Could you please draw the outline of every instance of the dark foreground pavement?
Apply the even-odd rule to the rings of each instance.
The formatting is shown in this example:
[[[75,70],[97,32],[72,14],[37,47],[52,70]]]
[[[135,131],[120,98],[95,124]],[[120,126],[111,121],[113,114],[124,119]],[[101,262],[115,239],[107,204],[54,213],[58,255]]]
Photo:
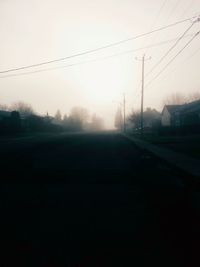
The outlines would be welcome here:
[[[119,134],[111,133],[98,133],[100,134],[49,135],[0,141],[0,160],[1,176],[0,199],[0,237],[1,247],[0,266],[165,266],[199,266],[199,221],[192,200],[191,194],[188,193],[189,177],[173,169],[147,152],[138,148]]]

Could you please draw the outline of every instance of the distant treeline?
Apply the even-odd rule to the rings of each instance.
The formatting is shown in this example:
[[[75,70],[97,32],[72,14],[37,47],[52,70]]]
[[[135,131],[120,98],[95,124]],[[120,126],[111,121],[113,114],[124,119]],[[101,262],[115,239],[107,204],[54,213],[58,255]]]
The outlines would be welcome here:
[[[7,106],[0,106],[0,134],[3,135],[20,133],[29,132],[44,132],[79,131],[90,130],[88,131],[103,130],[103,120],[94,114],[90,119],[89,113],[86,108],[78,107],[73,107],[69,115],[64,115],[63,118],[59,109],[54,116],[49,116],[48,113],[44,116],[39,115],[35,112],[31,106],[22,102],[14,103],[9,109]]]
[[[68,116],[65,114],[62,118],[61,112],[58,110],[55,115],[53,122],[58,125],[62,126],[65,130],[72,131],[97,131],[102,130],[104,129],[104,125],[103,121],[100,117],[95,114],[94,113],[91,117],[89,114],[88,110],[82,107],[73,107],[70,112]]]
[[[6,111],[7,112],[0,111],[0,134],[13,134],[25,132],[34,132],[57,131],[61,131],[62,129],[63,128],[58,125],[53,124],[48,118],[49,117],[43,117],[33,114],[32,114],[25,116],[21,116],[19,112],[18,111],[14,111],[10,112]]]

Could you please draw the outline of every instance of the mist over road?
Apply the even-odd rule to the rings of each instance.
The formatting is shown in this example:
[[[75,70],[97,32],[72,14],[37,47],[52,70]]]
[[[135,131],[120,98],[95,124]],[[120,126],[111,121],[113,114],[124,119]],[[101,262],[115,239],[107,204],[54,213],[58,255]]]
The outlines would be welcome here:
[[[10,266],[19,262],[23,266],[143,266],[152,264],[156,266],[192,266],[192,261],[196,260],[199,238],[198,226],[192,208],[185,195],[184,176],[147,152],[138,148],[120,134],[113,132],[103,132],[101,133],[67,134],[53,135],[47,134],[17,138],[0,140],[0,157],[1,177],[0,198],[1,226],[0,231],[3,256],[0,260]]]

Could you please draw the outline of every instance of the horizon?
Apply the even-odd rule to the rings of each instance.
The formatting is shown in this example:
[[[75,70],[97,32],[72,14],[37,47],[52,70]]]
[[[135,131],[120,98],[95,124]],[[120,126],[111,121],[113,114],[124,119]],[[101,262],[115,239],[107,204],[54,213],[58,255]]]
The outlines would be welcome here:
[[[187,21],[173,27],[133,40],[126,41],[114,46],[110,47],[84,55],[54,63],[22,70],[0,74],[0,104],[10,105],[14,102],[22,101],[31,105],[40,114],[49,114],[54,115],[58,109],[64,114],[69,114],[72,107],[79,106],[87,108],[91,114],[95,113],[104,119],[107,128],[114,128],[114,118],[119,102],[123,102],[123,94],[126,93],[126,110],[127,114],[140,108],[141,76],[141,62],[134,59],[136,57],[140,59],[145,52],[147,58],[151,56],[151,60],[145,62],[145,76],[155,66],[183,34],[191,26],[186,35],[149,76],[145,77],[145,84],[152,80],[173,57],[190,41],[192,37],[199,29],[199,21],[192,26],[192,22]],[[5,71],[11,69],[67,57],[128,39],[185,19],[197,14],[199,5],[197,1],[170,1],[154,0],[150,2],[143,0],[116,2],[112,0],[106,1],[83,1],[46,0],[42,2],[38,1],[0,1],[1,38],[0,47],[0,71]],[[145,87],[144,96],[144,108],[151,107],[161,112],[163,100],[175,93],[186,96],[199,91],[200,85],[198,69],[200,60],[199,36],[196,36],[191,42],[159,77],[155,79],[149,87]],[[154,47],[144,48],[152,45]],[[137,51],[130,51],[142,48]]]

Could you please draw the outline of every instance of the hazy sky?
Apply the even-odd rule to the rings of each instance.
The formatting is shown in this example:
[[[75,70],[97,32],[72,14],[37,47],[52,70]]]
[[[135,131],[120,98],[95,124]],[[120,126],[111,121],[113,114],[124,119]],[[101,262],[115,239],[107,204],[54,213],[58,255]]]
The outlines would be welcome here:
[[[70,0],[0,0],[0,71],[38,63],[68,56],[88,50],[93,49],[137,35],[189,17],[200,12],[200,0],[194,0]],[[63,113],[69,113],[72,106],[82,106],[88,108],[90,112],[98,114],[104,118],[107,126],[112,126],[117,106],[117,102],[122,101],[122,94],[126,92],[127,104],[127,112],[139,107],[139,99],[141,75],[141,62],[135,60],[135,57],[140,57],[145,53],[153,58],[145,63],[145,73],[149,71],[175,42],[175,41],[159,46],[98,61],[27,75],[2,78],[5,74],[0,74],[0,104],[9,104],[20,100],[30,103],[39,113],[44,114],[48,111],[53,116],[58,108]],[[187,94],[200,90],[200,36],[197,36],[193,41],[166,70],[161,76],[145,89],[145,107],[150,106],[161,110],[164,97],[176,92]],[[134,40],[88,55],[77,57],[56,63],[25,70],[18,71],[6,74],[16,74],[30,71],[63,66],[99,59],[118,53],[124,52],[171,39],[180,37],[192,22],[187,22],[149,36]],[[146,82],[150,81],[191,38],[191,36],[182,40],[179,44],[153,72],[146,78]],[[192,27],[189,33],[196,33],[200,28],[200,21]]]

